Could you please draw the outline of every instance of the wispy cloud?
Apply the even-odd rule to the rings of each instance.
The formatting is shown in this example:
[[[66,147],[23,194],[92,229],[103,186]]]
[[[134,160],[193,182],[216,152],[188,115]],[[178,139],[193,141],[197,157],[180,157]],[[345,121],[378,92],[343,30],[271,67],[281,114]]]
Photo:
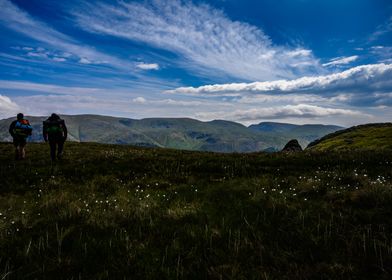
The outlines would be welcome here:
[[[387,46],[378,45],[370,47],[370,53],[380,61],[378,62],[388,63],[392,63],[392,46]]]
[[[326,67],[330,66],[345,65],[346,65],[357,60],[360,57],[356,55],[353,56],[345,57],[341,57],[335,58],[331,60],[330,61],[330,62],[322,64],[322,66]]]
[[[76,87],[62,86],[50,84],[45,84],[29,82],[15,81],[0,80],[0,89],[16,90],[20,90],[24,91],[33,92],[43,93],[75,95],[92,94],[104,91],[103,89],[96,88],[80,87]]]
[[[384,36],[389,33],[392,32],[392,15],[387,21],[382,24],[381,23],[378,27],[377,25],[376,31],[371,34],[368,39],[368,42],[372,42],[377,40],[381,37]]]
[[[118,37],[145,43],[157,48],[171,51],[183,57],[182,66],[198,71],[207,71],[209,75],[226,75],[247,80],[268,80],[280,78],[293,78],[302,74],[321,70],[319,63],[310,50],[299,47],[291,47],[275,45],[267,35],[261,29],[246,23],[230,20],[224,13],[205,4],[194,4],[189,1],[167,0],[149,1],[142,3],[119,1],[112,5],[101,2],[97,4],[87,4],[73,9],[72,13],[80,28],[90,32]]]
[[[92,62],[99,64],[106,63],[111,66],[122,69],[131,69],[132,65],[118,58],[98,51],[93,48],[86,46],[70,37],[56,30],[44,23],[34,18],[8,0],[0,0],[0,24],[37,41],[44,43],[58,50],[62,50],[67,53],[71,54],[82,59],[87,59]],[[29,51],[30,56],[36,56],[47,57],[46,52],[35,51],[28,49],[23,49]]]
[[[245,92],[258,93],[296,93],[300,92],[336,94],[344,90],[352,92],[360,92],[367,93],[371,90],[376,91],[385,91],[392,90],[392,64],[374,64],[368,65],[358,66],[342,72],[327,75],[312,77],[304,77],[292,80],[282,80],[263,82],[207,85],[199,87],[182,87],[172,90],[166,91],[166,93],[185,94],[205,94],[224,95],[228,93],[234,93],[238,95]]]

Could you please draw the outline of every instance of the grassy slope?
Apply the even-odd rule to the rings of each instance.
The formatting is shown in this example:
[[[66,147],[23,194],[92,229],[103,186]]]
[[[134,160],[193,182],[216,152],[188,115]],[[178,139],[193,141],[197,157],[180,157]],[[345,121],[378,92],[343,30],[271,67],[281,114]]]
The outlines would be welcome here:
[[[336,151],[357,149],[361,150],[365,149],[372,150],[383,150],[392,148],[392,123],[385,123],[383,124],[373,124],[361,125],[327,135],[319,140],[310,144],[308,148],[312,150],[324,151],[331,150],[336,150]]]
[[[392,239],[392,189],[391,181],[392,153],[332,153],[258,154],[219,154],[82,143],[67,143],[64,162],[50,165],[47,145],[31,143],[28,147],[28,160],[14,163],[11,144],[0,144],[0,279],[124,279],[172,279],[176,278],[195,279],[389,279],[392,275],[392,252],[390,246]]]

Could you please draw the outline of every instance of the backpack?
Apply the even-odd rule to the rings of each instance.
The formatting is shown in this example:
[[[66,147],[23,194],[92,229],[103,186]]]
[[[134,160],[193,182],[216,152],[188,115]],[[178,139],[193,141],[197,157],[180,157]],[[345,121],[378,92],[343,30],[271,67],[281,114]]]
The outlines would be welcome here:
[[[28,120],[22,119],[23,120],[18,120],[15,124],[14,130],[13,128],[14,135],[26,138],[32,133],[32,127],[29,122]]]
[[[47,134],[52,135],[59,134],[63,134],[64,132],[64,130],[63,125],[61,121],[47,121],[46,123],[45,121],[46,129]]]

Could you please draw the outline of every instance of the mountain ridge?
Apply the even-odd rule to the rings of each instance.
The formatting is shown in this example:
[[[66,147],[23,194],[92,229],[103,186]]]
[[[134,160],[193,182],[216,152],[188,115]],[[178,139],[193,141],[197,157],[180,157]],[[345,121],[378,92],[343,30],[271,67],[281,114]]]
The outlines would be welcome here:
[[[267,150],[272,151],[279,151],[290,139],[297,138],[301,145],[305,146],[314,140],[342,128],[337,126],[319,125],[298,125],[290,124],[291,130],[279,130],[281,123],[268,122],[270,129],[266,131],[258,131],[257,127],[264,123],[247,126],[236,122],[224,120],[201,121],[190,118],[152,118],[136,119],[89,114],[80,115],[61,115],[67,124],[70,141],[107,143],[112,144],[129,144],[140,146],[170,148],[188,150],[223,152],[250,152]],[[48,117],[36,116],[26,116],[30,121],[34,130],[33,136],[29,140],[33,142],[42,142],[42,121]],[[0,141],[12,141],[8,131],[8,127],[13,118],[0,120]]]

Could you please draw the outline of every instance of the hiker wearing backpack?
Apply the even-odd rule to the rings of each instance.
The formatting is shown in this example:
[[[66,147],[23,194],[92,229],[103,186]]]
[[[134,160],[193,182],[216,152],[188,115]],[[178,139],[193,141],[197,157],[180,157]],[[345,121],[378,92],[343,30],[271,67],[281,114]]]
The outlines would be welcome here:
[[[32,135],[32,127],[27,119],[24,119],[24,115],[22,113],[18,113],[17,116],[17,120],[15,120],[10,124],[9,131],[13,139],[13,143],[15,147],[15,158],[16,160],[20,160],[25,159],[25,148],[27,141],[27,137],[31,135]]]
[[[67,138],[67,129],[64,120],[60,118],[57,114],[53,113],[48,119],[43,122],[43,135],[45,142],[49,141],[50,149],[50,153],[52,161],[56,161],[56,148],[57,150],[57,158],[58,160],[62,159],[64,143]]]

